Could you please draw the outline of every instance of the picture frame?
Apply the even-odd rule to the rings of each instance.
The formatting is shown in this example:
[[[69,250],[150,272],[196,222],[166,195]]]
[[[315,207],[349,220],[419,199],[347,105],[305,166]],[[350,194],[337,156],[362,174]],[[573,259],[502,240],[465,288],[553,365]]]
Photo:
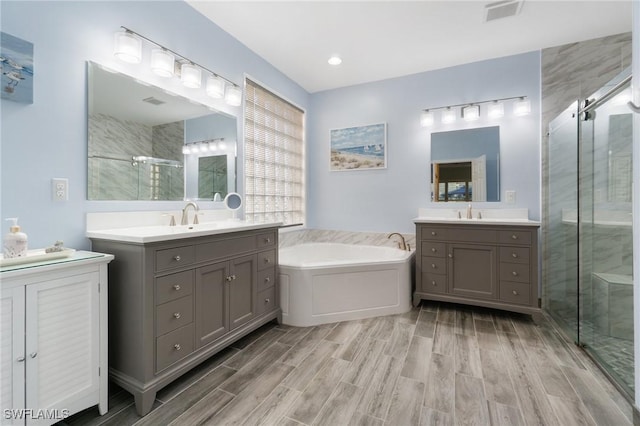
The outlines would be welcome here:
[[[33,44],[27,41],[0,31],[0,53],[1,81],[0,97],[14,102],[32,104],[33,102],[33,81],[34,75]]]
[[[387,169],[387,124],[383,123],[373,124],[335,129],[330,130],[330,171],[347,171]]]

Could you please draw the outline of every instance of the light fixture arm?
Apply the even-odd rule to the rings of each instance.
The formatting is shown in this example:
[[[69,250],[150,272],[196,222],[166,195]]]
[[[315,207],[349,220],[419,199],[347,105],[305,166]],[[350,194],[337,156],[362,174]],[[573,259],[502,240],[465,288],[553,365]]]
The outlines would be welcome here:
[[[430,111],[444,109],[459,107],[466,106],[470,106],[483,104],[510,100],[517,99],[526,99],[528,96],[515,96],[513,97],[499,98],[481,101],[468,102],[459,104],[425,108],[421,111]]]
[[[220,78],[233,86],[240,88],[240,86],[232,81],[214,72],[198,63],[195,62],[190,59],[183,56],[173,50],[166,47],[144,36],[139,33],[128,28],[124,26],[120,26],[124,31],[128,33],[134,34],[138,37],[154,45],[171,53],[182,60],[198,67],[208,72],[214,76]]]

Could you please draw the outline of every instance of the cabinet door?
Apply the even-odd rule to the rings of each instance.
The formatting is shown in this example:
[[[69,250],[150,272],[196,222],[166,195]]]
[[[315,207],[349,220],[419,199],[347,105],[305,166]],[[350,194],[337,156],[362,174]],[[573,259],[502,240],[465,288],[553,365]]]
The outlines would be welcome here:
[[[230,275],[228,262],[223,262],[196,269],[195,294],[196,299],[195,304],[195,314],[196,346],[201,347],[215,340],[225,334],[229,329],[229,318],[227,305],[228,289]]]
[[[25,397],[24,371],[25,367],[25,345],[24,341],[25,313],[24,286],[2,289],[2,295],[0,299],[0,408],[5,409],[24,409]],[[24,420],[20,421],[5,418],[4,413],[1,414],[0,424],[4,425],[19,424],[24,424]]]
[[[100,341],[99,318],[99,272],[92,272],[26,285],[26,407],[32,409],[68,410],[74,412],[87,406],[78,401],[99,391],[99,345]],[[38,423],[49,424],[54,421],[43,419]]]
[[[257,255],[252,255],[235,259],[231,261],[231,275],[233,279],[230,281],[229,290],[230,329],[234,329],[241,325],[246,323],[255,316],[257,295]]]
[[[449,292],[453,295],[472,298],[491,299],[497,298],[496,253],[496,247],[492,246],[457,244],[453,243],[449,245]]]

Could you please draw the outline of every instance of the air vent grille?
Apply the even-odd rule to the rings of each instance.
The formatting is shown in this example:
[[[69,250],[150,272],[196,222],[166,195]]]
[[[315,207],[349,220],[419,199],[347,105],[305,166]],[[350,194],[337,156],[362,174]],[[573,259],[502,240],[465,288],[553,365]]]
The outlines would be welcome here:
[[[520,11],[524,0],[505,0],[491,3],[485,6],[485,22],[491,21],[508,17],[517,15]]]
[[[158,99],[154,97],[149,97],[142,100],[145,102],[149,103],[153,105],[161,105],[167,102]]]

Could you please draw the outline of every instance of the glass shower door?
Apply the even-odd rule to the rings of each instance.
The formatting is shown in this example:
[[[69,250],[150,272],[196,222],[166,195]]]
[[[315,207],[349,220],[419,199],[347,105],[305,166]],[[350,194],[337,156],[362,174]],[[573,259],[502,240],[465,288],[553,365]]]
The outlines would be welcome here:
[[[628,83],[621,86],[589,112],[586,120],[581,116],[579,136],[580,155],[579,212],[579,342],[631,396],[634,392],[633,313],[632,190],[632,115],[626,105],[631,90]],[[619,77],[601,90],[606,93],[623,80]]]
[[[545,232],[546,249],[545,262],[546,263],[544,301],[545,309],[574,341],[578,341],[578,230],[578,123],[577,119],[578,109],[578,102],[576,101],[549,124],[549,150],[548,221]]]

